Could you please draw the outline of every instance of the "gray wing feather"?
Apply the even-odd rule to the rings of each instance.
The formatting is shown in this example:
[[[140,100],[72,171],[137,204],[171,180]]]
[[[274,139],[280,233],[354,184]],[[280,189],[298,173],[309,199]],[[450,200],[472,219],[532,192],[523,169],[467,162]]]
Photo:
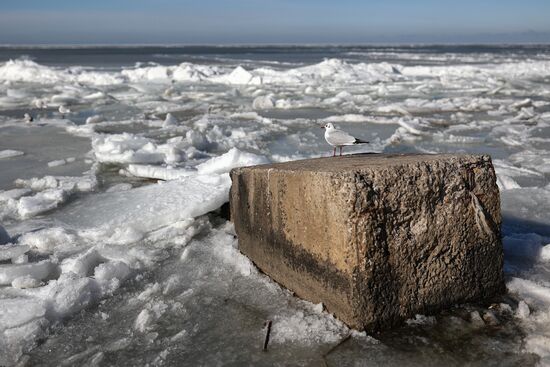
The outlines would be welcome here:
[[[327,141],[331,144],[336,146],[343,145],[353,145],[356,140],[356,138],[345,132],[340,130],[333,130],[328,134]]]

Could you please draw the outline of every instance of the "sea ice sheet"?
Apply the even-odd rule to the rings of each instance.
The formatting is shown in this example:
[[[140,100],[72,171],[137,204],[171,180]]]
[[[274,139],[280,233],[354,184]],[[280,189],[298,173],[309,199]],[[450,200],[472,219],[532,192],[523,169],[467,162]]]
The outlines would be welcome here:
[[[374,363],[379,365],[529,364],[534,352],[544,365],[550,363],[548,264],[550,256],[549,181],[550,107],[550,50],[544,46],[505,46],[337,47],[322,48],[209,49],[210,54],[187,54],[187,49],[165,49],[154,55],[127,53],[122,49],[110,65],[94,64],[77,49],[63,51],[80,56],[80,61],[44,62],[37,50],[28,49],[29,58],[12,49],[13,59],[0,61],[0,279],[0,348],[3,364],[11,363],[30,352],[30,364],[175,364],[182,360],[211,365],[222,363],[247,364],[349,364]],[[417,317],[396,333],[380,335],[378,341],[356,332],[328,356],[324,354],[351,332],[318,306],[300,301],[261,275],[239,251],[230,226],[214,212],[226,201],[231,167],[330,155],[319,126],[328,122],[372,142],[349,152],[428,153],[460,152],[492,154],[501,193],[504,224],[505,267],[515,302],[500,305],[504,313],[481,308],[446,317]],[[269,353],[258,352],[254,343],[263,340],[263,322],[273,320],[272,340]],[[506,332],[495,335],[485,323],[496,318]],[[26,123],[25,114],[35,119]]]

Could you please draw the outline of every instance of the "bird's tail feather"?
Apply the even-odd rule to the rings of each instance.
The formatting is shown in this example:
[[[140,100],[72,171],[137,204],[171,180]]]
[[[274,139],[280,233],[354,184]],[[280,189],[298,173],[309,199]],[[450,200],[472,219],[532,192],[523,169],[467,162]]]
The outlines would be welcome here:
[[[370,142],[368,141],[362,140],[360,139],[355,139],[354,144],[367,144]]]

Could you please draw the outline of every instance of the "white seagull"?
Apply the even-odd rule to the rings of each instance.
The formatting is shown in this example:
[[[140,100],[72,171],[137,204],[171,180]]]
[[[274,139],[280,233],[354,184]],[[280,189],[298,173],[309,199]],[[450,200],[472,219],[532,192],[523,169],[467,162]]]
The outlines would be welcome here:
[[[35,99],[34,102],[35,107],[40,109],[44,109],[47,108],[47,104],[44,100],[40,99]]]
[[[65,115],[71,113],[71,110],[67,107],[63,105],[60,105],[58,109],[59,113],[60,113],[62,114],[62,118],[65,118]]]
[[[23,118],[26,123],[28,123],[33,122],[34,118],[28,113],[25,113]]]
[[[356,138],[344,131],[336,129],[332,123],[328,123],[322,127],[325,131],[324,136],[326,140],[330,145],[334,147],[333,153],[333,157],[336,156],[336,147],[340,148],[340,157],[342,154],[343,145],[344,146],[360,144],[366,144],[370,142]]]

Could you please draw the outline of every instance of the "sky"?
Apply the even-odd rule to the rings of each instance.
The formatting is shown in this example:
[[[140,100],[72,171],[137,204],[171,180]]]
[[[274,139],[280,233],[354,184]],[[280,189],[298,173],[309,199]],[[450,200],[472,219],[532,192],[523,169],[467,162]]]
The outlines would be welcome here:
[[[457,0],[453,1],[439,0],[336,0],[163,0],[0,0],[0,44],[252,44],[283,43],[287,44],[370,43],[550,43],[550,0]]]

